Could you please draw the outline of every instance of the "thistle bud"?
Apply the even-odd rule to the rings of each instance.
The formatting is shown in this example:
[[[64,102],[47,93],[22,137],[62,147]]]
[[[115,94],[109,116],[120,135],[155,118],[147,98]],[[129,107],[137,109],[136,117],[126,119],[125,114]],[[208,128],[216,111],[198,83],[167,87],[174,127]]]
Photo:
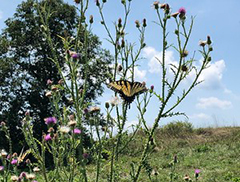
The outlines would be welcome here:
[[[146,27],[147,25],[145,17],[143,20],[143,27]]]
[[[123,68],[121,64],[119,64],[117,68],[118,72],[121,72]]]
[[[108,1],[106,0],[102,0],[103,3],[106,3]]]
[[[140,27],[140,23],[137,19],[135,22],[136,27],[139,28]]]
[[[121,28],[122,26],[122,19],[120,17],[118,20],[118,27]]]
[[[187,57],[188,55],[188,51],[186,50],[184,50],[181,54],[182,57]]]
[[[212,42],[210,36],[207,36],[207,44],[210,45],[211,45]]]
[[[126,4],[126,1],[125,0],[121,0],[122,5],[123,4]]]
[[[186,72],[188,69],[186,65],[182,65],[181,70],[184,72]]]
[[[155,1],[153,4],[153,5],[155,9],[159,9],[159,1]]]
[[[209,51],[213,51],[213,47],[211,46],[209,46]]]
[[[109,102],[106,102],[105,105],[106,108],[108,109],[110,107]]]
[[[99,0],[96,0],[96,6],[100,6]]]
[[[179,14],[179,18],[181,19],[185,19],[186,17],[185,18],[186,13],[186,9],[183,7],[182,7],[178,10]]]
[[[89,21],[91,25],[93,22],[93,15],[90,15],[90,18]]]

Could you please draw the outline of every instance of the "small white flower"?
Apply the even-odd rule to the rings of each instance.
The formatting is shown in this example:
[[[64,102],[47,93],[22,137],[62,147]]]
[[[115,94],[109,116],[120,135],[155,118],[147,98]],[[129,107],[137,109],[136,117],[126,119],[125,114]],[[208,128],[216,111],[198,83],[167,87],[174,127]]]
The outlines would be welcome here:
[[[6,151],[3,149],[2,148],[0,155],[0,156],[5,157],[8,155]]]
[[[14,175],[12,177],[11,175],[11,180],[14,181],[18,181],[18,176]]]
[[[59,130],[61,132],[66,134],[69,133],[70,129],[70,127],[66,126],[61,126]]]
[[[121,100],[116,96],[114,97],[112,97],[109,102],[112,106],[115,106],[121,103]]]
[[[26,178],[30,180],[36,179],[34,178],[36,177],[35,174],[31,173],[29,174],[27,174]]]

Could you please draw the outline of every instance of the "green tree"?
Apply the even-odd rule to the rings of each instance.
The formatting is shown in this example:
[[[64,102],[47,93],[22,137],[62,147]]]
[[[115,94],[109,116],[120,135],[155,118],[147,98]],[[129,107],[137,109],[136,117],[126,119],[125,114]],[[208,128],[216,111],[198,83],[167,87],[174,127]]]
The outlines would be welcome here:
[[[6,20],[6,27],[2,32],[0,36],[0,87],[0,121],[6,121],[10,127],[14,146],[23,139],[17,126],[21,125],[21,120],[28,109],[37,123],[36,135],[40,136],[42,130],[44,130],[44,118],[50,116],[52,112],[49,100],[45,95],[47,87],[46,81],[50,78],[54,84],[61,79],[55,64],[49,58],[53,57],[51,49],[44,37],[43,32],[44,27],[42,25],[41,19],[36,6],[37,1],[33,0],[27,0],[19,5],[13,17]],[[75,7],[67,4],[60,0],[46,1],[39,3],[47,9],[51,14],[48,20],[51,36],[55,49],[56,55],[62,69],[64,69],[64,56],[65,52],[62,41],[60,37],[76,37],[76,29],[79,17]],[[88,55],[91,60],[89,67],[89,75],[87,79],[89,88],[87,91],[85,100],[88,102],[96,102],[97,97],[102,94],[103,90],[102,83],[104,82],[109,71],[109,66],[111,59],[109,52],[101,48],[101,43],[95,35],[89,34],[88,41]],[[84,77],[83,71],[79,70],[79,80]],[[4,141],[0,141],[0,143],[4,145]],[[2,136],[0,140],[4,140]]]

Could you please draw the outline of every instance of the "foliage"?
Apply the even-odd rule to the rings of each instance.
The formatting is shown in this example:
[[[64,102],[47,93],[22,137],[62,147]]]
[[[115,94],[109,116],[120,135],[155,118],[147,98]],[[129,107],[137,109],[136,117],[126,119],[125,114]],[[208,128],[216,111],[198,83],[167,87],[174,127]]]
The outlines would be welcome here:
[[[23,162],[27,154],[31,153],[36,161],[33,165],[40,169],[39,179],[46,182],[55,181],[80,181],[84,182],[93,181],[99,182],[103,181],[114,182],[122,180],[135,182],[144,180],[145,173],[150,181],[163,180],[156,177],[158,166],[153,166],[157,161],[153,158],[154,152],[162,149],[157,149],[158,142],[156,138],[159,124],[162,119],[186,114],[175,109],[200,82],[199,78],[203,70],[207,68],[211,60],[210,54],[212,50],[210,35],[206,41],[201,41],[199,51],[203,58],[200,67],[196,67],[194,57],[189,57],[187,48],[193,26],[194,18],[191,18],[190,25],[187,26],[186,10],[181,7],[177,13],[172,13],[168,3],[161,4],[156,0],[153,5],[157,18],[156,24],[160,29],[162,36],[162,53],[161,58],[156,58],[160,63],[162,72],[160,76],[161,84],[161,91],[155,90],[153,84],[149,89],[145,89],[146,82],[141,83],[144,93],[140,96],[132,93],[131,85],[136,90],[139,83],[135,81],[135,70],[139,63],[141,53],[145,46],[145,31],[147,27],[146,19],[143,19],[142,24],[138,21],[135,22],[140,41],[132,43],[128,41],[128,19],[131,7],[131,0],[121,2],[125,15],[113,23],[115,34],[110,31],[109,25],[104,16],[104,9],[106,1],[94,1],[98,9],[102,24],[107,33],[109,42],[113,47],[113,73],[109,72],[98,64],[107,55],[105,51],[96,52],[92,40],[91,31],[93,22],[93,16],[86,18],[89,7],[89,0],[80,1],[75,0],[78,13],[74,38],[71,37],[70,32],[63,32],[53,33],[51,27],[68,26],[68,23],[56,22],[51,22],[51,18],[54,14],[55,10],[54,6],[49,6],[49,3],[56,3],[61,1],[42,1],[31,6],[34,7],[39,19],[38,25],[42,28],[41,37],[49,53],[48,60],[43,60],[42,64],[49,64],[55,68],[55,73],[59,78],[55,80],[48,80],[45,97],[49,99],[52,107],[52,115],[44,119],[47,130],[38,139],[34,134],[34,129],[37,118],[28,112],[26,112],[22,121],[21,129],[27,144],[30,149],[25,152],[23,156],[18,154],[12,155],[10,150],[10,158],[2,158],[3,163],[12,163],[4,169],[3,182],[7,181],[10,170],[15,177],[30,181],[29,174],[24,174],[17,171],[17,166]],[[132,108],[130,102],[123,99],[122,104],[116,97],[105,105],[106,116],[101,115],[101,109],[88,99],[89,93],[92,89],[97,93],[101,93],[101,88],[94,87],[92,76],[102,74],[111,81],[128,80],[117,86],[117,90],[126,89],[126,94],[132,97],[131,102],[136,97],[138,124],[132,126],[132,133],[125,132],[128,115]],[[160,160],[160,166],[168,170],[169,174],[164,180],[176,181],[180,179],[179,174],[176,170],[179,160],[178,155],[172,152],[178,152],[178,147],[170,152],[164,154],[168,161],[164,160],[158,156]],[[145,136],[140,140],[142,147],[139,154],[125,160],[123,154],[136,138],[140,130]],[[151,99],[157,99],[159,103],[159,109],[151,127],[147,121],[146,114]],[[163,129],[172,135],[179,129],[183,132],[192,132],[191,124],[178,122]],[[166,54],[167,49],[173,49],[178,53],[179,59],[177,64],[167,65]],[[168,42],[168,21],[175,21],[176,26],[174,32],[177,41],[176,45]],[[32,50],[26,53],[23,48],[18,53],[20,57],[28,56],[31,62],[31,53],[36,54],[42,50]],[[194,75],[192,82],[182,90],[182,83],[190,74]],[[49,161],[48,152],[53,158],[51,172],[45,164]],[[188,158],[185,163],[192,168],[196,162]],[[3,130],[8,137],[9,128],[2,122]],[[192,179],[199,180],[199,168],[195,172]],[[41,72],[32,72],[41,80],[43,76]],[[173,74],[173,79],[168,78],[169,71]],[[38,59],[34,59],[33,66],[38,63]],[[26,65],[26,59],[18,65]],[[29,80],[32,87],[35,80]],[[84,145],[86,137],[89,145]],[[206,149],[196,154],[205,153]],[[182,142],[179,146],[183,147],[185,143]],[[31,88],[25,90],[31,93]],[[63,14],[57,15],[64,18]],[[92,55],[92,51],[98,55]],[[20,29],[23,24],[19,23]],[[13,148],[10,141],[9,146]],[[99,80],[104,81],[105,77]],[[29,168],[31,172],[33,166]],[[155,177],[150,176],[154,173]],[[11,59],[15,60],[13,55]],[[58,44],[54,43],[62,41]]]
[[[41,1],[38,3],[34,0],[27,0],[19,5],[13,17],[6,20],[6,27],[1,34],[0,39],[1,48],[0,55],[0,71],[1,75],[0,90],[0,120],[5,120],[10,127],[15,151],[20,151],[22,146],[18,144],[24,142],[20,130],[15,127],[20,126],[20,122],[23,118],[26,111],[30,111],[35,123],[35,135],[39,138],[42,134],[42,130],[46,130],[44,123],[44,118],[51,116],[53,112],[51,104],[45,95],[45,91],[49,88],[46,81],[49,79],[56,85],[61,78],[56,65],[49,59],[55,56],[65,75],[67,75],[69,71],[65,69],[64,60],[65,49],[61,37],[76,37],[76,31],[78,24],[78,16],[75,7],[69,5],[61,0],[56,0],[45,2]],[[89,32],[88,37],[88,58],[92,60],[91,65],[89,65],[89,72],[91,72],[91,76],[87,77],[88,87],[85,98],[85,102],[94,102],[103,91],[102,83],[106,80],[106,76],[109,71],[109,64],[111,60],[109,52],[101,48],[101,43],[98,38]],[[52,41],[52,46],[47,42],[44,33],[45,28],[42,22],[41,17],[37,9],[37,5],[41,6],[42,10],[50,14],[47,19],[50,36]],[[84,78],[83,68],[79,66],[78,73],[78,81]],[[60,101],[69,105],[67,95],[62,95],[63,99]],[[79,36],[82,40],[78,41],[79,45],[83,41],[83,27],[80,31]],[[7,145],[3,140],[0,144]],[[80,53],[82,54],[80,47],[78,47]],[[74,44],[77,40],[72,40]]]

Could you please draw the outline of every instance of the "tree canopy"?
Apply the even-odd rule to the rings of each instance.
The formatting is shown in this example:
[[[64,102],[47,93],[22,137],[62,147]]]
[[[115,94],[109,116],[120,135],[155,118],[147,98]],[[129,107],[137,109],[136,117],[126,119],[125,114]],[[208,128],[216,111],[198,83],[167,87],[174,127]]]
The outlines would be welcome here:
[[[16,127],[20,125],[25,112],[29,110],[34,120],[38,123],[36,133],[40,133],[44,128],[44,118],[50,116],[52,112],[50,105],[49,99],[44,95],[47,88],[46,80],[51,79],[55,84],[61,79],[56,66],[49,58],[53,57],[51,49],[42,33],[43,29],[42,22],[35,3],[37,3],[35,0],[28,0],[19,4],[13,17],[6,20],[6,28],[3,29],[0,38],[0,100],[0,120],[7,122],[11,129],[12,138],[17,144],[22,138],[19,131]],[[54,0],[46,2],[44,1],[39,3],[46,3],[43,5],[52,13],[48,21],[49,27],[57,58],[60,65],[64,70],[64,56],[65,52],[63,43],[60,37],[75,37],[78,24],[78,14],[75,7],[65,3],[61,0]],[[102,83],[104,82],[109,71],[109,66],[111,59],[109,52],[101,48],[101,43],[96,36],[89,33],[88,52],[89,50],[88,59],[91,59],[91,63],[89,66],[89,75],[87,79],[89,86],[86,95],[86,101],[96,101],[97,96],[101,95],[103,91]],[[78,69],[80,81],[84,74],[82,71]],[[0,143],[4,145],[3,136]]]

